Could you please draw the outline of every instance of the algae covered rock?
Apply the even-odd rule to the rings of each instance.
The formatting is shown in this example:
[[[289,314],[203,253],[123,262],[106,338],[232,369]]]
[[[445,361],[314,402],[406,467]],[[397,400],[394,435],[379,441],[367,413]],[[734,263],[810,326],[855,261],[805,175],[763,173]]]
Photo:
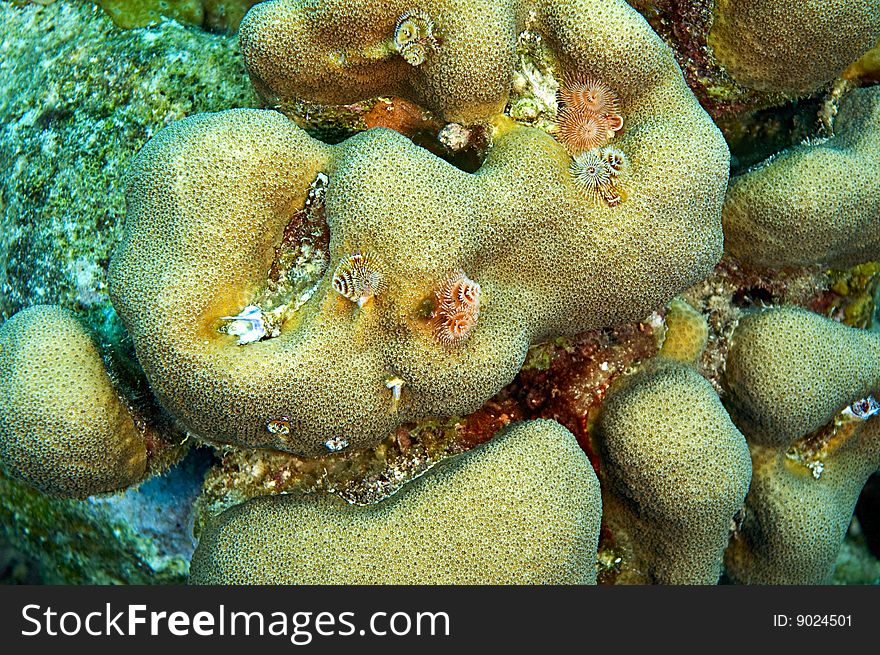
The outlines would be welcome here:
[[[191,25],[214,29],[235,31],[248,9],[261,0],[96,0],[117,25],[126,28],[138,28],[156,25],[165,20],[171,19],[186,25]]]
[[[24,331],[32,352],[82,342],[86,322],[102,356],[115,349],[118,324],[108,303],[105,268],[121,232],[124,210],[122,177],[140,147],[161,127],[192,112],[256,104],[233,38],[187,29],[169,20],[150,30],[120,30],[92,1],[61,0],[39,3],[0,2],[0,41],[3,45],[0,88],[0,321],[36,303],[55,303],[78,311],[71,332],[62,328],[62,344],[49,343],[31,327]],[[185,580],[192,548],[187,512],[198,492],[203,471],[177,469],[152,478],[126,492],[83,499],[53,497],[18,479],[7,466],[0,480],[0,549],[27,560],[41,581],[52,584],[167,583]],[[112,417],[120,402],[99,387],[99,395],[85,398],[68,428],[64,405],[44,408],[47,438],[83,426],[83,415]],[[98,490],[77,476],[84,466],[49,453],[38,471],[50,488],[79,496]],[[163,471],[181,452],[163,440],[167,435],[181,441],[184,436],[152,423],[150,410],[134,421],[149,434],[148,476]],[[84,375],[102,380],[97,361],[88,356],[76,358],[68,371],[42,388],[48,394],[75,395],[68,380]],[[107,474],[108,488],[128,484],[136,477],[124,462],[115,470],[109,470],[118,451],[112,444],[101,461],[89,460]],[[115,369],[109,380],[135,384],[140,395],[133,403],[138,414],[152,404],[147,384],[128,370]],[[8,408],[27,401],[4,393],[0,404]],[[18,388],[30,374],[19,367]],[[99,439],[107,432],[93,432],[88,438]],[[111,403],[100,409],[93,405],[104,400]],[[62,478],[73,469],[76,474],[66,481]]]
[[[204,15],[202,0],[97,0],[97,4],[101,6],[117,25],[126,28],[136,28],[159,24],[164,20],[172,19],[183,24],[201,25]]]
[[[468,174],[390,130],[372,129],[332,147],[314,140],[278,113],[239,111],[191,117],[166,129],[143,150],[129,177],[127,232],[110,265],[113,302],[134,338],[139,357],[161,402],[195,434],[210,440],[316,456],[336,447],[370,447],[398,425],[430,416],[470,413],[515,377],[530,343],[641,318],[708,273],[721,255],[719,212],[730,164],[726,144],[687,88],[669,51],[636,12],[619,0],[592,12],[546,2],[535,5],[540,25],[564,70],[599,76],[618,91],[627,128],[615,138],[614,165],[626,169],[625,196],[614,206],[596,202],[572,173],[573,161],[561,144],[540,130],[513,125],[509,119],[483,115],[495,128],[494,146],[478,171]],[[394,5],[322,3],[315,13],[289,1],[259,4],[245,22],[242,39],[248,65],[300,65],[287,55],[321,37],[325,51],[342,33],[366,57],[378,36],[359,33],[354,17],[377,12],[390,39],[400,16]],[[288,231],[315,215],[326,222],[327,259],[317,262],[313,284],[290,295],[291,302],[265,306],[266,291],[278,285],[267,277]],[[362,95],[384,89],[383,64],[345,65],[358,60],[349,52],[341,62],[316,54],[310,64],[324,71],[321,89],[343,92],[344,78],[356,69],[359,80],[375,79],[377,87],[348,89]],[[435,78],[442,87],[457,78],[441,53],[471,34],[445,4],[437,3],[433,21],[439,35]],[[450,111],[491,112],[504,105],[506,81],[484,107],[478,87],[443,87]],[[476,40],[472,47],[501,48],[491,36],[498,25],[494,10],[479,19],[486,41]],[[505,9],[504,28],[520,10]],[[319,31],[308,22],[327,16]],[[395,66],[413,67],[397,53]],[[281,71],[272,80],[291,80]]]
[[[193,558],[190,581],[197,584],[595,584],[595,561],[601,515],[601,500],[596,475],[570,432],[551,420],[516,424],[486,444],[443,465],[378,505],[354,506],[333,497],[274,496],[253,500],[226,511],[205,531]]]
[[[0,462],[17,477],[53,496],[84,498],[94,494],[119,490],[140,481],[146,473],[147,455],[145,440],[110,378],[91,335],[72,313],[55,306],[36,306],[19,313],[0,327]]]
[[[880,255],[880,110],[880,88],[874,87],[849,92],[842,100],[834,128],[835,135],[824,141],[796,146],[772,157],[748,172],[731,180],[723,212],[723,221],[726,247],[737,259],[750,266],[765,268],[819,264],[843,268],[875,259]]]

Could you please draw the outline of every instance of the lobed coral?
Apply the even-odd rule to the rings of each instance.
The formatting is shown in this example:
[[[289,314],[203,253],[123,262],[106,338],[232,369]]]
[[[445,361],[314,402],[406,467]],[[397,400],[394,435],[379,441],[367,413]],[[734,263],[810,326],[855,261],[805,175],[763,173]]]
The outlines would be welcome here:
[[[880,244],[880,169],[877,153],[880,149],[880,87],[853,90],[842,99],[834,127],[834,136],[824,141],[802,144],[770,158],[754,169],[731,180],[724,206],[723,218],[726,248],[744,264],[759,267],[801,266],[819,264],[841,268],[876,259]]]
[[[224,512],[203,534],[192,561],[190,582],[203,584],[596,584],[595,557],[602,511],[598,479],[571,433],[553,421],[532,421],[513,425],[488,443],[458,457],[407,486],[405,490],[384,502],[364,507],[347,504],[335,497],[270,496],[247,502]]]
[[[604,582],[717,582],[726,544],[727,577],[737,581],[822,581],[830,568],[867,470],[876,467],[877,419],[864,420],[877,402],[867,395],[840,414],[853,393],[876,387],[874,370],[824,353],[817,363],[792,346],[795,330],[876,363],[874,337],[825,326],[814,313],[773,310],[769,329],[750,316],[730,335],[745,307],[790,299],[829,314],[859,289],[858,323],[870,323],[870,265],[826,277],[815,269],[766,274],[743,271],[730,259],[709,275],[720,254],[719,210],[728,166],[725,145],[686,87],[668,49],[624,3],[549,2],[307,3],[290,0],[264,3],[245,24],[243,39],[251,78],[286,113],[241,110],[191,117],[161,132],[139,156],[128,180],[129,217],[124,240],[112,261],[111,290],[151,383],[119,344],[100,343],[101,360],[80,336],[72,348],[111,389],[144,436],[145,474],[158,472],[178,452],[144,418],[164,415],[162,408],[134,406],[155,394],[192,435],[217,445],[224,462],[212,463],[198,505],[197,529],[214,513],[256,495],[327,490],[364,508],[325,497],[276,496],[235,506],[206,527],[193,567],[192,581],[593,582],[596,565]],[[552,127],[572,105],[602,98],[608,107],[591,107],[616,147],[567,152]],[[833,147],[841,149],[873,106],[861,93],[844,95]],[[531,417],[555,418],[571,429],[602,480],[603,510],[595,478],[569,432],[554,422],[523,423],[492,438],[500,426]],[[294,122],[329,135],[328,121],[342,133],[383,126],[330,145],[304,133]],[[80,293],[105,333],[114,314],[102,311],[103,295]],[[104,263],[78,258],[76,283],[87,288]],[[19,502],[33,506],[23,484],[0,478]],[[491,439],[487,445],[427,473],[440,459]],[[666,338],[659,339],[663,303],[701,279],[665,312]],[[804,380],[802,398],[784,395],[793,375]],[[358,101],[335,109],[306,104],[327,99]],[[465,544],[474,558],[455,557],[447,543]],[[721,379],[732,420],[715,394]],[[799,362],[791,368],[775,363],[781,355]],[[279,529],[302,537],[278,542]],[[595,560],[600,513],[605,527]],[[368,92],[405,96],[367,99]],[[595,89],[619,92],[611,101]],[[39,443],[23,450],[38,458]],[[834,94],[822,114],[833,115]]]
[[[50,495],[80,498],[122,489],[141,481],[147,471],[147,448],[145,438],[106,371],[101,355],[90,334],[73,313],[54,306],[34,306],[17,314],[0,327],[0,461],[10,472]]]
[[[706,347],[708,341],[709,331],[707,323],[702,314],[682,299],[676,298],[670,304],[664,321],[666,330],[660,353],[663,357],[686,364],[696,364]]]
[[[880,14],[875,0],[800,0],[796,2],[781,2],[777,0],[715,0],[715,19],[707,37],[714,54],[739,84],[759,90],[794,95],[810,93],[839,76],[849,65],[874,46],[880,36]],[[809,65],[804,65],[804,57],[809,57]]]
[[[756,584],[811,584],[827,582],[861,490],[870,475],[880,467],[880,419],[858,411],[838,414],[849,405],[880,389],[880,335],[847,327],[802,309],[785,307],[752,314],[743,319],[735,331],[724,382],[732,415],[749,441],[754,472],[739,527],[725,556],[727,575],[737,582]]]
[[[393,0],[378,7],[373,3],[334,0],[313,6],[296,0],[258,4],[241,24],[241,48],[254,86],[267,96],[283,99],[292,97],[329,104],[343,104],[374,96],[401,96],[444,115],[448,121],[470,122],[503,110],[512,66],[517,25],[509,2],[460,0],[420,3],[432,26],[431,33],[442,39],[443,46],[424,49],[425,62],[413,66],[395,43],[395,33],[400,37],[398,23],[413,7],[407,0]]]
[[[642,365],[636,373],[620,378],[608,390],[596,426],[603,484],[604,522],[611,535],[616,553],[624,559],[617,583],[716,584],[719,578],[733,519],[740,510],[749,486],[751,470],[747,443],[726,412],[711,384],[692,368],[705,346],[707,329],[701,315],[681,301],[675,301],[667,317],[667,338],[658,356]]]
[[[464,173],[394,132],[372,129],[332,147],[310,138],[291,122],[273,112],[234,111],[188,118],[164,130],[142,152],[129,178],[127,231],[110,267],[111,296],[134,340],[138,356],[160,401],[194,433],[206,439],[315,456],[339,442],[354,448],[374,445],[398,425],[433,415],[463,414],[474,410],[515,376],[530,344],[552,335],[568,334],[641,317],[710,270],[720,255],[719,202],[726,182],[727,150],[716,129],[688,92],[667,50],[633,11],[617,2],[588,17],[542,4],[539,8],[563,66],[608,75],[621,95],[629,129],[615,142],[630,161],[625,204],[598,208],[569,175],[567,152],[545,133],[498,120],[493,149],[475,174]],[[319,174],[329,177],[325,198],[331,272],[354,253],[368,253],[383,278],[383,291],[360,309],[331,289],[322,271],[295,310],[285,313],[278,336],[242,347],[217,327],[222,316],[235,316],[262,293],[280,235],[305,204]],[[285,66],[309,40],[296,32],[309,22],[293,21],[297,3],[273,2],[257,6],[243,25],[242,46],[251,71],[267,62]],[[450,270],[461,270],[482,288],[478,318],[459,347],[452,349],[435,335],[436,294]],[[588,48],[611,18],[628,45],[622,50],[606,47],[598,60]],[[458,30],[445,11],[433,19],[452,55],[470,32]],[[364,7],[341,9],[331,2],[320,10],[338,9],[328,24],[341,27]],[[459,59],[447,66],[442,58],[430,69],[444,80],[458,80]],[[330,66],[331,88],[342,93],[346,68]],[[480,105],[451,91],[443,95],[459,107]],[[289,432],[266,429],[280,416],[289,417]],[[632,48],[645,55],[623,68],[620,63]],[[385,383],[390,377],[402,380],[392,395]],[[397,16],[393,8],[386,10],[389,31]],[[353,31],[367,49],[372,37]],[[291,54],[275,59],[280,42]],[[277,30],[295,30],[282,39]]]
[[[794,2],[735,0],[628,0],[674,50],[690,86],[708,112],[715,117],[734,145],[736,132],[749,125],[754,109],[775,108],[751,129],[778,129],[777,119],[784,110],[779,106],[793,98],[824,91],[834,80],[832,94],[838,91],[839,78],[870,80],[870,57],[860,65],[843,70],[875,43],[880,33],[880,23],[876,6],[869,0],[846,0]]]
[[[869,476],[880,467],[880,421],[873,419],[840,428],[828,445],[823,446],[822,459],[808,461],[809,467],[796,460],[792,451],[756,445],[750,447],[754,471],[740,526],[725,554],[726,572],[730,579],[740,584],[823,584],[829,581],[861,491]],[[822,461],[821,469],[815,464]]]

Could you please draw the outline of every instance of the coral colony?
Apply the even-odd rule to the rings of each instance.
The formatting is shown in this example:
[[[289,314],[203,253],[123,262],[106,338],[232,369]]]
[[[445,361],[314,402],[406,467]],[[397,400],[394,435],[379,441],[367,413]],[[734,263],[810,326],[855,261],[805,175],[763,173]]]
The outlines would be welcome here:
[[[119,338],[69,308],[32,302],[0,326],[0,459],[12,483],[38,497],[81,499],[125,490],[162,475],[196,443],[217,450],[196,502],[198,542],[188,574],[195,583],[718,583],[821,583],[830,578],[863,485],[880,466],[880,333],[870,330],[880,270],[880,86],[876,58],[852,64],[880,41],[880,15],[857,0],[807,0],[779,13],[780,0],[693,2],[690,31],[669,32],[678,17],[649,1],[453,0],[406,2],[271,0],[255,4],[240,23],[241,54],[251,81],[269,109],[235,108],[173,120],[147,142],[127,169],[125,225],[106,270]],[[731,165],[730,146],[757,148],[736,121],[786,100],[815,94],[822,133],[785,143],[757,166]],[[150,23],[104,2],[117,23]]]

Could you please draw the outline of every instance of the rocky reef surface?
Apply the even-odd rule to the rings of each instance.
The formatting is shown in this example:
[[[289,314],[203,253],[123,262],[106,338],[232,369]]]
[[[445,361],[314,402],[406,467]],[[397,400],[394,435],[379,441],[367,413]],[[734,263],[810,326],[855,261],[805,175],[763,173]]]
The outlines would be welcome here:
[[[877,186],[880,91],[873,45],[880,39],[880,16],[861,0],[835,0],[835,13],[803,10],[779,26],[768,2],[445,0],[418,3],[327,0],[307,9],[301,1],[0,2],[0,465],[0,562],[5,580],[86,583],[237,582],[340,582],[759,583],[878,583],[876,478],[880,460],[877,205]],[[800,65],[804,34],[828,34],[811,67]],[[781,34],[758,58],[741,35]],[[270,536],[280,528],[298,534],[281,545]]]

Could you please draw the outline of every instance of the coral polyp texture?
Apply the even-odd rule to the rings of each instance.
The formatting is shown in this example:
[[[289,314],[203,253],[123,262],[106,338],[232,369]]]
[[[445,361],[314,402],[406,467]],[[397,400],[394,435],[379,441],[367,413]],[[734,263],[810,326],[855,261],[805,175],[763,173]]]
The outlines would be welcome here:
[[[615,92],[598,80],[589,78],[581,79],[574,77],[561,81],[557,96],[561,103],[566,106],[580,108],[604,116],[617,115],[619,111],[619,101]]]
[[[880,248],[880,94],[879,87],[854,90],[843,98],[834,125],[834,136],[824,141],[796,146],[772,157],[755,168],[731,180],[723,212],[723,218],[726,248],[745,265],[767,268],[820,264],[842,268],[877,259]]]
[[[436,307],[433,314],[434,334],[439,341],[447,345],[455,345],[466,340],[477,323],[482,289],[480,285],[467,277],[460,270],[449,276],[435,291]]]
[[[641,318],[711,270],[721,254],[720,207],[727,176],[728,153],[720,134],[690,94],[668,52],[635,12],[622,4],[613,4],[636,49],[650,54],[627,88],[628,130],[614,141],[628,159],[627,201],[617,207],[597,206],[569,174],[570,158],[561,145],[544,132],[499,121],[492,150],[476,174],[466,174],[391,130],[371,129],[332,147],[313,139],[286,118],[274,112],[237,110],[188,118],[164,130],[143,150],[129,176],[127,229],[109,269],[112,300],[134,339],[138,356],[161,403],[192,432],[207,439],[254,447],[269,447],[309,456],[323,454],[328,439],[341,439],[355,448],[374,445],[399,424],[431,416],[471,413],[514,377],[531,342]],[[218,329],[219,318],[236,315],[262,292],[277,247],[289,223],[302,211],[318,174],[329,177],[324,200],[332,272],[356,253],[369,253],[372,265],[383,274],[384,290],[360,308],[332,289],[327,273],[317,281],[311,296],[282,322],[278,336],[243,346]],[[464,271],[481,288],[479,312],[455,321],[456,334],[468,336],[455,350],[433,335],[432,318],[438,311],[435,293],[452,269]],[[597,27],[563,14],[554,28],[568,47]],[[268,420],[289,416],[289,434],[267,431]],[[398,400],[384,384],[389,375],[404,381]],[[577,49],[569,57],[587,57]]]
[[[741,523],[725,554],[726,573],[731,580],[743,584],[820,584],[828,582],[860,494],[867,480],[880,466],[880,420],[873,418],[868,421],[841,426],[828,442],[821,444],[820,459],[804,462],[796,460],[800,444],[794,443],[791,450],[751,445],[754,472]],[[808,448],[812,445],[805,442],[802,447]],[[821,469],[814,463],[821,462]]]
[[[727,393],[727,403],[736,422],[753,442],[774,446],[782,446],[820,428],[851,403],[880,389],[880,337],[877,333],[851,328],[802,309],[787,307],[759,312],[745,317],[737,327],[732,339],[723,382]]]
[[[250,11],[241,25],[241,45],[247,68],[256,87],[269,97],[339,104],[379,95],[407,97],[455,122],[473,122],[504,109],[513,75],[518,34],[527,27],[545,38],[559,59],[563,73],[574,79],[593,79],[618,93],[622,108],[628,113],[653,106],[653,113],[673,121],[682,109],[669,107],[678,103],[674,86],[666,89],[664,82],[678,81],[681,75],[670,52],[637,13],[620,0],[598,3],[587,0],[559,3],[548,0],[437,0],[419,3],[420,12],[430,19],[437,46],[427,51],[424,62],[414,67],[394,47],[395,25],[413,6],[407,0],[392,0],[378,5],[369,1],[333,0],[316,4],[299,0],[274,0],[259,4]]]
[[[623,554],[626,563],[617,579],[617,583],[714,584],[718,582],[734,516],[741,508],[750,483],[751,467],[747,442],[729,417],[711,384],[692,367],[706,343],[706,325],[700,314],[679,300],[669,314],[676,317],[669,326],[664,350],[633,374],[620,379],[610,387],[597,423],[597,436],[602,465],[604,521],[612,536],[615,552]]]
[[[602,513],[599,484],[593,469],[570,432],[554,421],[532,421],[511,426],[492,441],[450,461],[416,481],[388,500],[366,507],[350,505],[334,497],[273,496],[254,500],[225,511],[204,533],[192,561],[190,582],[201,584],[596,584],[596,552]]]
[[[734,419],[745,434],[751,450],[753,475],[740,524],[725,555],[727,575],[736,582],[756,584],[813,584],[827,582],[860,494],[869,476],[880,467],[880,420],[868,413],[840,412],[880,389],[880,335],[850,328],[805,310],[785,307],[745,316],[734,333],[724,383]]]
[[[715,0],[714,19],[708,38],[714,54],[739,84],[756,90],[794,95],[810,93],[839,76],[849,65],[874,46],[880,36],[880,14],[876,0]]]
[[[123,489],[142,480],[147,469],[147,450],[144,437],[106,370],[100,352],[87,328],[71,312],[55,306],[35,306],[19,313],[0,327],[0,462],[10,472],[50,495],[79,498]]]

